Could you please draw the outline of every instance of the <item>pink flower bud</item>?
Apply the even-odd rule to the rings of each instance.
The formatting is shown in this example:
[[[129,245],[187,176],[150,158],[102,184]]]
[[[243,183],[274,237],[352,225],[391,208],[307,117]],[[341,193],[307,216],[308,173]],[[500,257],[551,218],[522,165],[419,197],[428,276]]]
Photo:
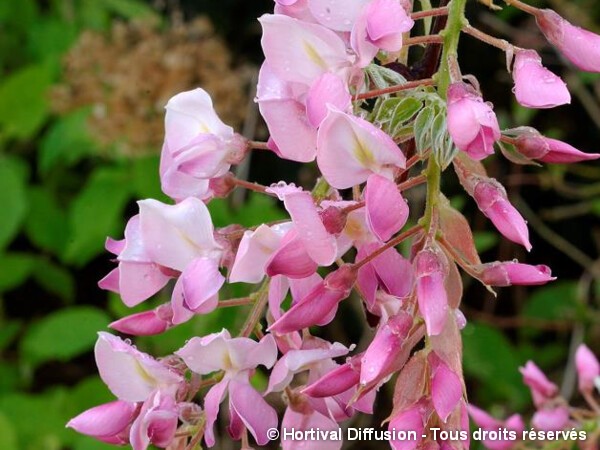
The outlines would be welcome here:
[[[168,304],[163,304],[153,310],[143,312],[130,315],[122,318],[109,324],[109,327],[119,332],[131,335],[140,336],[156,335],[166,331],[172,324],[171,320],[173,315],[172,307]]]
[[[302,393],[308,396],[316,398],[330,397],[346,391],[357,385],[360,381],[361,363],[362,358],[357,356],[350,359],[345,363],[332,370],[315,382],[304,389]]]
[[[379,328],[373,340],[365,352],[361,362],[360,384],[364,386],[369,384],[376,380],[380,380],[389,375],[391,366],[398,362],[400,353],[402,352],[404,342],[413,323],[412,318],[406,313],[401,312]]]
[[[508,239],[514,242],[523,245],[529,252],[532,246],[529,241],[529,235],[526,223],[522,216],[508,201],[506,192],[503,186],[494,179],[488,178],[481,178],[474,184],[473,197],[477,203],[478,207],[493,223],[500,233]]]
[[[136,416],[138,409],[135,403],[118,400],[97,406],[87,410],[70,420],[66,426],[72,428],[78,432],[95,438],[104,442],[116,444],[126,444],[128,441],[128,428]]]
[[[565,406],[558,406],[553,408],[539,410],[533,415],[531,423],[536,429],[547,431],[555,431],[562,430],[569,423],[569,409]]]
[[[428,247],[418,253],[413,261],[413,265],[415,269],[417,296],[419,309],[425,321],[428,335],[437,335],[441,333],[446,322],[447,317],[448,303],[447,295],[444,283],[448,270],[446,257],[439,249],[432,247]]]
[[[447,111],[448,119],[448,131],[457,148],[465,152],[472,158],[478,160],[483,159],[494,152],[494,144],[500,137],[499,124],[490,104],[484,102],[480,95],[468,84],[461,82],[450,84],[447,95],[448,103]]]
[[[515,147],[518,152],[531,159],[537,159],[543,162],[550,163],[573,163],[582,161],[593,160],[600,158],[600,154],[596,153],[585,153],[562,141],[545,137],[532,128],[527,128],[527,131],[516,138]]]
[[[536,266],[509,261],[510,262],[493,262],[474,267],[481,272],[480,280],[484,283],[491,286],[530,285],[542,285],[557,278],[551,276],[551,271],[549,267],[544,265],[538,265]]]
[[[332,321],[335,316],[339,302],[348,297],[353,285],[356,280],[356,272],[352,265],[346,264],[335,271],[330,273],[323,281],[316,286],[303,298],[278,319],[268,330],[281,334],[295,331],[315,325],[325,325]]]
[[[537,52],[533,50],[523,50],[516,53],[515,61],[513,66],[514,92],[518,102],[525,107],[536,108],[550,108],[561,105],[570,103],[571,97],[566,85],[559,77],[544,67],[541,63],[541,58]]]
[[[329,206],[320,212],[319,214],[325,228],[329,234],[334,235],[339,235],[343,231],[347,221],[348,214],[341,209],[335,206]]]
[[[596,357],[585,344],[581,344],[577,350],[575,357],[575,361],[579,380],[579,390],[582,392],[590,392],[594,389],[595,381],[600,375],[600,363]]]
[[[529,360],[524,367],[518,368],[523,376],[523,381],[531,390],[534,402],[537,407],[541,407],[547,400],[555,397],[558,393],[558,389],[557,385],[548,380],[544,373],[538,368],[536,364]]]
[[[550,43],[551,43],[571,62],[580,69],[591,72],[600,72],[600,36],[589,31],[573,25],[551,9],[545,9],[539,11],[536,17],[538,25]]]

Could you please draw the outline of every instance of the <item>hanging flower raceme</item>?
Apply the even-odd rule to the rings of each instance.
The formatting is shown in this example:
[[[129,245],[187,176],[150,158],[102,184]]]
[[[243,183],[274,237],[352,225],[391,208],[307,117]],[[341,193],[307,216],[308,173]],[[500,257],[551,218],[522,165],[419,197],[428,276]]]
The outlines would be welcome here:
[[[376,396],[396,379],[391,408],[383,425],[396,433],[389,443],[395,450],[467,450],[469,446],[469,413],[480,430],[492,432],[502,427],[518,436],[526,427],[518,414],[501,421],[468,403],[462,367],[462,331],[471,317],[462,313],[463,272],[487,286],[541,285],[554,280],[550,267],[511,260],[482,263],[470,222],[442,192],[442,174],[451,164],[464,190],[503,236],[531,251],[528,226],[499,181],[489,176],[481,160],[493,154],[496,143],[510,162],[568,163],[597,159],[600,153],[585,153],[526,126],[501,131],[491,104],[483,100],[475,75],[462,75],[457,50],[459,33],[464,32],[504,50],[512,68],[515,98],[522,106],[544,109],[570,103],[568,87],[543,65],[538,52],[519,48],[479,31],[464,20],[464,0],[453,0],[449,7],[430,8],[423,1],[416,13],[408,0],[275,0],[274,13],[260,17],[265,60],[259,71],[256,102],[269,134],[264,143],[246,139],[221,121],[207,92],[200,88],[174,95],[166,105],[165,136],[159,169],[162,189],[174,202],[139,200],[139,212],[128,220],[123,241],[108,239],[105,246],[116,258],[117,267],[99,282],[100,287],[118,293],[128,308],[150,300],[152,307],[115,320],[109,327],[130,335],[157,335],[190,320],[194,330],[210,330],[226,316],[231,329],[192,337],[177,351],[158,360],[134,347],[129,341],[101,332],[94,352],[101,379],[118,399],[85,411],[71,420],[67,426],[104,442],[144,450],[152,446],[174,450],[217,445],[217,423],[222,402],[227,399],[230,437],[248,448],[252,437],[259,446],[266,445],[281,426],[281,432],[339,432],[342,423],[359,414],[373,414]],[[521,370],[536,409],[530,424],[538,430],[561,430],[571,426],[584,435],[598,417],[597,391],[600,387],[600,364],[591,350],[582,345],[574,356],[580,391],[590,410],[571,409],[554,385],[531,360]],[[552,11],[526,6],[550,41],[577,65],[595,72],[598,36],[573,26]],[[311,164],[301,177],[302,187],[282,180],[268,186],[247,181],[232,172],[251,150],[269,151],[262,163],[274,168],[271,157]],[[208,205],[216,197],[226,197],[242,187],[281,205],[276,218],[268,222],[240,211],[222,215],[226,203]],[[340,450],[343,442],[314,440],[303,438],[281,441],[283,449]],[[329,341],[327,328],[346,308],[353,311],[353,322],[336,322],[340,342]],[[517,439],[482,439],[491,450],[509,450],[519,445]],[[227,224],[215,230],[209,208],[220,218],[237,217],[242,224]],[[424,44],[424,60],[417,62],[409,47]],[[246,307],[235,314],[209,314],[222,307]],[[445,15],[429,25],[415,27],[415,21]],[[415,440],[400,439],[402,432],[414,432]],[[432,34],[414,36],[414,30],[432,30]],[[410,191],[423,183],[426,193]],[[435,427],[449,438],[429,433]]]

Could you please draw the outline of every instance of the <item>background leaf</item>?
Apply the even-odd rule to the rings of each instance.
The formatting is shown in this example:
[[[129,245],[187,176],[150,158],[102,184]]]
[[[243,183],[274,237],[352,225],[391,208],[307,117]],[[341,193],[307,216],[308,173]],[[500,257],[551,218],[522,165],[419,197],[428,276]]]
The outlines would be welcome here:
[[[38,365],[46,361],[53,360],[65,361],[92,349],[97,338],[97,331],[105,329],[110,320],[109,316],[102,311],[92,307],[84,306],[78,306],[58,311],[45,317],[30,327],[21,342],[21,349],[22,355],[26,361],[33,365]]]

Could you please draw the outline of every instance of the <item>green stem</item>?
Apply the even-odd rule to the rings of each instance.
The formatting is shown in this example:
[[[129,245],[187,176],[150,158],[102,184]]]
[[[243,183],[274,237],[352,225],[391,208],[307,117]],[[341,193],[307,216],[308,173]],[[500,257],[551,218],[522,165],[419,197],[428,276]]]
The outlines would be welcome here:
[[[426,171],[427,187],[426,206],[422,224],[424,229],[427,230],[429,235],[433,235],[437,226],[437,220],[435,220],[435,215],[437,210],[440,193],[440,189],[441,169],[434,154],[431,154],[429,158],[428,165]]]
[[[256,300],[250,313],[239,334],[240,337],[249,337],[262,317],[268,302],[269,281],[267,278],[256,294]]]
[[[456,64],[458,52],[457,51],[462,28],[467,24],[464,14],[465,10],[466,0],[451,0],[448,9],[448,19],[446,27],[442,33],[444,37],[440,68],[436,76],[438,79],[438,93],[442,98],[446,98],[446,94],[448,87],[452,81],[453,65]],[[440,188],[441,168],[432,151],[426,171],[427,183],[427,193],[425,214],[422,222],[425,229],[427,229],[430,236],[434,234],[437,227],[436,212],[440,194]]]
[[[448,20],[445,30],[441,33],[444,37],[443,48],[441,59],[441,65],[437,75],[439,79],[438,84],[438,93],[445,99],[447,89],[452,80],[451,77],[451,68],[452,60],[456,60],[457,54],[457,50],[461,31],[466,22],[464,15],[466,0],[452,0],[448,7]]]

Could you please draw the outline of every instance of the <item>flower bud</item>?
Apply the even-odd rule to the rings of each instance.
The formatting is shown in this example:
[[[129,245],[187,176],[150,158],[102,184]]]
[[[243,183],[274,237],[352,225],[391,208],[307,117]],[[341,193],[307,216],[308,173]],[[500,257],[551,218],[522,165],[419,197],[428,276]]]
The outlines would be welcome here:
[[[525,107],[536,108],[550,108],[570,103],[571,97],[566,85],[559,77],[544,67],[541,63],[541,58],[537,52],[533,50],[521,50],[516,53],[513,69],[514,88],[514,92],[518,102]]]
[[[497,262],[499,261],[475,266],[476,270],[481,272],[480,278],[482,282],[488,285],[501,287],[515,285],[541,285],[546,283],[555,279],[551,274],[551,269],[545,265],[538,265],[536,266],[509,261],[507,262]]]
[[[447,295],[444,283],[448,272],[447,261],[445,255],[436,247],[427,247],[419,252],[415,257],[413,264],[415,269],[417,296],[419,309],[425,321],[428,335],[437,335],[441,333],[447,319],[448,303]]]
[[[600,154],[596,153],[585,153],[562,141],[545,137],[540,134],[534,129],[527,127],[527,132],[519,135],[515,141],[515,147],[518,152],[530,159],[537,159],[543,162],[550,163],[572,163],[589,160],[594,160],[600,158]]]
[[[448,120],[447,126],[449,134],[457,147],[469,155],[472,159],[480,160],[494,153],[494,144],[500,137],[499,124],[490,104],[484,102],[480,95],[468,84],[461,82],[450,84],[447,94],[448,104],[447,110]]]
[[[481,178],[474,183],[473,196],[479,208],[493,223],[500,233],[508,239],[514,242],[523,245],[529,252],[532,246],[529,241],[529,235],[527,225],[524,219],[512,204],[508,201],[506,192],[503,186],[494,179],[488,178]]]
[[[575,360],[578,376],[578,385],[580,391],[589,393],[594,389],[595,381],[600,375],[600,363],[596,357],[585,344],[581,344],[578,349],[575,356]]]
[[[536,19],[539,27],[550,43],[554,45],[567,59],[580,69],[591,72],[600,72],[600,36],[589,31],[573,25],[551,9],[545,9],[538,12]]]
[[[538,367],[533,361],[528,361],[524,367],[518,368],[523,376],[524,383],[530,388],[535,406],[540,407],[549,399],[555,397],[558,393],[558,388],[556,384],[552,383]]]

